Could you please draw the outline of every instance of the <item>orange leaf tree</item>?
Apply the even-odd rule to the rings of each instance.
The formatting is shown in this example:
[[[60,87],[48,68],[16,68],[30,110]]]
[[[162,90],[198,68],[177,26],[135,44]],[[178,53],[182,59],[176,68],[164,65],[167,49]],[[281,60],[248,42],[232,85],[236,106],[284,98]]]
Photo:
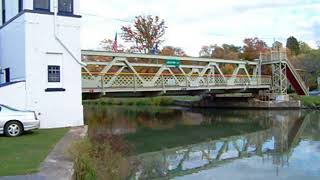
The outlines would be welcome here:
[[[158,46],[164,41],[163,38],[166,29],[165,22],[163,19],[161,19],[157,16],[154,17],[150,15],[146,16],[139,15],[141,16],[136,16],[133,25],[128,25],[121,28],[123,32],[122,37],[126,42],[130,42],[134,44],[133,48],[137,50],[138,52],[151,53],[152,49],[156,46],[156,43]]]
[[[258,59],[260,55],[260,52],[263,53],[267,52],[268,48],[267,43],[262,40],[261,40],[256,37],[254,38],[246,38],[244,41],[243,54],[244,59],[249,60],[251,60]]]

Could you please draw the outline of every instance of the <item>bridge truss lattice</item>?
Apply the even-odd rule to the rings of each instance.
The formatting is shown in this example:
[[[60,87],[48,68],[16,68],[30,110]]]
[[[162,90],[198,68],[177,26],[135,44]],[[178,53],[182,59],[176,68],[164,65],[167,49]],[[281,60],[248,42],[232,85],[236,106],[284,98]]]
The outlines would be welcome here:
[[[165,92],[170,91],[215,90],[250,89],[271,89],[271,76],[258,76],[259,63],[250,61],[241,61],[203,58],[185,57],[158,56],[141,54],[113,53],[101,51],[82,51],[83,60],[87,65],[87,71],[83,71],[83,92],[99,92],[103,93],[114,92],[137,92],[158,91]],[[233,70],[228,73],[228,66]]]

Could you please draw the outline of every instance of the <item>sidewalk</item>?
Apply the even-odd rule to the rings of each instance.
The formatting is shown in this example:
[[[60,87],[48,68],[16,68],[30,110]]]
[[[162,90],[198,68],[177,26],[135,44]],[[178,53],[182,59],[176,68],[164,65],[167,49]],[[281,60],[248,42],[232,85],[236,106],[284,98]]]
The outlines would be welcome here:
[[[83,127],[79,127],[71,128],[67,134],[60,140],[41,165],[38,173],[27,175],[16,176],[4,177],[0,177],[0,180],[71,180],[73,173],[73,163],[71,159],[67,155],[67,149],[71,144],[73,142],[78,139],[85,136],[87,131],[87,126]]]

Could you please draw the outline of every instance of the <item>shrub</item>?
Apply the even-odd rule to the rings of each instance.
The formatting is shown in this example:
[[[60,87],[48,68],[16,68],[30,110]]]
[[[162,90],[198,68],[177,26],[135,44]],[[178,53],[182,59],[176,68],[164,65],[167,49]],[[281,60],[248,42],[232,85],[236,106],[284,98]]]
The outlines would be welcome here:
[[[315,107],[320,106],[320,97],[316,96],[303,96],[301,97],[300,98],[301,102],[302,100],[303,105],[307,106],[308,107]]]
[[[113,152],[120,153],[124,155],[130,155],[132,147],[128,144],[129,143],[124,142],[123,138],[121,135],[105,134],[95,134],[91,136],[91,141],[92,141],[97,144],[109,144],[111,149]]]
[[[74,144],[69,151],[74,161],[75,174],[74,175],[75,180],[109,180],[125,179],[130,176],[131,172],[129,162],[126,158],[124,158],[120,152],[115,152],[111,146],[108,142],[104,141],[106,143],[99,143],[96,141],[91,141],[87,138]]]
[[[93,165],[93,161],[91,157],[90,158],[91,150],[91,142],[86,139],[79,142],[74,143],[70,149],[69,151],[74,161],[74,168],[75,172],[74,176],[75,180],[96,180],[97,176]]]
[[[116,105],[135,106],[133,105],[140,106],[146,106],[150,105],[155,106],[166,106],[173,105],[175,100],[174,99],[173,97],[146,97],[144,98],[102,98],[98,100],[85,100],[83,104],[86,105],[102,105],[100,106],[109,105]]]
[[[164,97],[161,99],[160,105],[162,106],[166,106],[174,104],[174,100],[172,98]]]

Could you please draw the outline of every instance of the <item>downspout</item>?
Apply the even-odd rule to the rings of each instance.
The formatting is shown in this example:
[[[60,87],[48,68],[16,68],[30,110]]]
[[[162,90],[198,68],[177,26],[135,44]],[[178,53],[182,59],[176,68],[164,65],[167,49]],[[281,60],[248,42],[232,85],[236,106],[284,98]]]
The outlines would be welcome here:
[[[86,67],[87,64],[84,63],[76,57],[73,53],[63,42],[59,37],[58,34],[56,27],[57,25],[57,0],[53,0],[55,1],[52,3],[54,3],[53,7],[54,11],[54,36],[55,38],[59,43],[72,57],[79,65],[83,68],[92,76],[92,75],[88,69]]]

